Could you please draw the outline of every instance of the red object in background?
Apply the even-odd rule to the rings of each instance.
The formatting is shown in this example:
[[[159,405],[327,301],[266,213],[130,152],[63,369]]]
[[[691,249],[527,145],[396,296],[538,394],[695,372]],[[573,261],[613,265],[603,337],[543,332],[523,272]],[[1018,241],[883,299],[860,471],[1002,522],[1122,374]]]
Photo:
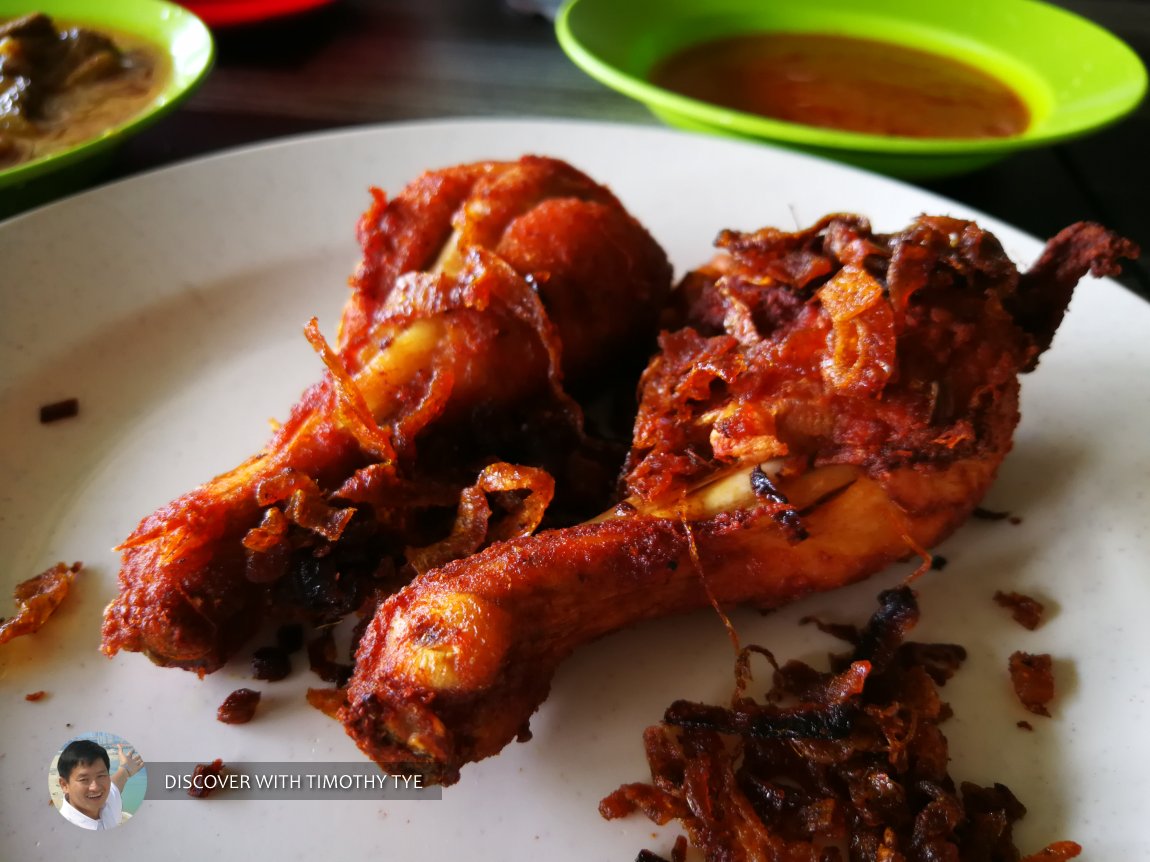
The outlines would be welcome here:
[[[334,0],[186,0],[181,4],[197,15],[209,26],[220,27],[254,23],[266,20],[305,12],[334,2]]]

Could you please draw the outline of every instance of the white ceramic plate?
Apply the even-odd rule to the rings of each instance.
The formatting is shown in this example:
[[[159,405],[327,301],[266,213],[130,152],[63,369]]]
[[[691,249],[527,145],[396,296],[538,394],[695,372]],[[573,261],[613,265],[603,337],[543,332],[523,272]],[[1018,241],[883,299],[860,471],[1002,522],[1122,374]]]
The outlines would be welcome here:
[[[102,729],[126,738],[151,761],[361,761],[342,729],[303,702],[303,690],[319,682],[301,667],[287,681],[266,685],[258,720],[239,728],[214,721],[225,693],[251,682],[244,657],[204,681],[126,653],[109,662],[98,651],[100,611],[114,593],[117,556],[110,550],[145,513],[252,453],[321,367],[300,331],[313,313],[332,331],[356,257],[354,226],[372,183],[394,191],[425,168],[533,152],[563,156],[609,185],[668,248],[679,271],[704,261],[720,228],[806,225],[829,210],[865,212],[880,230],[896,230],[921,212],[973,215],[965,207],[888,180],[775,149],[651,129],[573,123],[481,121],[400,126],[309,138],[190,163],[97,190],[0,225],[0,592],[61,559],[88,565],[66,605],[42,632],[0,648],[0,844],[5,858],[58,860],[79,851],[110,859],[321,858],[627,860],[644,846],[667,854],[675,833],[640,820],[602,821],[596,802],[622,782],[646,779],[640,732],[676,697],[725,701],[731,682],[732,656],[724,629],[710,613],[656,623],[600,641],[568,662],[533,725],[534,739],[466,770],[440,802],[146,801],[127,826],[96,838],[69,826],[47,803],[46,772],[54,751],[76,732]],[[1031,811],[1016,833],[1026,853],[1064,837],[1080,841],[1094,860],[1150,858],[1145,821],[1150,745],[1148,518],[1150,392],[1141,372],[1150,367],[1150,307],[1111,282],[1083,283],[1050,353],[1024,383],[1023,418],[1016,445],[986,505],[1022,516],[1022,523],[973,522],[940,549],[950,565],[920,581],[924,618],[916,636],[966,644],[971,659],[945,691],[957,716],[947,726],[956,778],[1009,784]],[[879,588],[905,575],[905,569],[773,615],[737,614],[741,635],[787,656],[816,658],[840,644],[795,623],[803,613],[860,622],[870,614]],[[1027,715],[1013,699],[1006,673],[1007,656],[1016,649],[1054,654],[1060,691],[1051,719],[1031,718],[1035,733],[1015,728]],[[1047,600],[1053,611],[1038,632],[1025,632],[991,601],[995,589],[1018,589]],[[1037,241],[985,217],[1015,259],[1027,266],[1041,249]],[[80,416],[45,427],[37,421],[40,404],[78,396]],[[39,703],[23,699],[37,689],[49,692]]]

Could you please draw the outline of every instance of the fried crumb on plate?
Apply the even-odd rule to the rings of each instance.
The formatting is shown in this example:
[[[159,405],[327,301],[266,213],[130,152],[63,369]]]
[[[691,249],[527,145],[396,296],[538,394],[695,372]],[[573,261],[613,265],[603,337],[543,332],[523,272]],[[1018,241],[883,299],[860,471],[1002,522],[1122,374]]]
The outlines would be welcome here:
[[[1055,686],[1053,674],[1053,660],[1049,654],[1033,654],[1022,651],[1016,651],[1009,657],[1009,671],[1014,690],[1022,704],[1033,714],[1049,717],[1048,705],[1055,695]]]
[[[68,566],[61,561],[48,570],[17,585],[14,591],[14,597],[18,610],[15,616],[0,622],[0,646],[14,638],[38,631],[58,608],[70,590],[75,577],[82,569],[82,563],[78,562]]]
[[[994,595],[995,602],[1002,607],[1010,610],[1014,620],[1029,630],[1034,630],[1041,624],[1045,608],[1042,603],[1030,596],[1016,592],[1010,592],[996,591]]]
[[[251,721],[261,698],[261,692],[246,688],[240,688],[230,693],[217,710],[217,718],[220,722],[230,724],[242,724]]]

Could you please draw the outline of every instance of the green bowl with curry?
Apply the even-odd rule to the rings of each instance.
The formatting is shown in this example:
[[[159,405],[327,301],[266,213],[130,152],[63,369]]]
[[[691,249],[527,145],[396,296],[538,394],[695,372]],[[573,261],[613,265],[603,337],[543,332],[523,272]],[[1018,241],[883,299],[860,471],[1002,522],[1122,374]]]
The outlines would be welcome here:
[[[159,0],[0,0],[0,211],[19,209],[18,200],[52,176],[72,175],[112,151],[114,146],[178,106],[206,76],[214,55],[213,39],[202,21],[182,7]]]
[[[782,144],[896,176],[926,178],[974,170],[1022,149],[1054,144],[1100,129],[1134,111],[1147,91],[1147,71],[1136,53],[1108,31],[1066,10],[1035,0],[965,0],[961,3],[932,3],[919,0],[706,0],[568,0],[555,20],[559,43],[575,64],[602,83],[641,102],[669,125]]]

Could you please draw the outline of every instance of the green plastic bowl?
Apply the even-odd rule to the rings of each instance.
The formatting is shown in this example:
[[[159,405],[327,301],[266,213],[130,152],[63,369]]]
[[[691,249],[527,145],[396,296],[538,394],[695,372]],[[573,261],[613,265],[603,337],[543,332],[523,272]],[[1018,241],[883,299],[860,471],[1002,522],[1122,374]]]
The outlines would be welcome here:
[[[568,0],[555,19],[559,43],[574,63],[598,81],[645,104],[657,116],[672,126],[779,143],[904,178],[926,178],[974,170],[1024,148],[1043,146],[1080,136],[1116,121],[1136,108],[1147,90],[1147,71],[1136,53],[1111,33],[1076,15],[1035,0],[965,0],[961,3],[924,2],[920,0],[661,0]],[[916,138],[867,134],[803,125],[737,111],[680,95],[649,83],[647,76],[658,61],[691,44],[742,34],[775,31],[831,34],[878,40],[928,51],[984,69],[1013,88],[1028,106],[1032,119],[1025,132],[1011,137],[975,139]]]
[[[195,89],[209,71],[214,54],[213,42],[207,27],[193,14],[180,6],[156,0],[0,0],[0,20],[10,19],[32,11],[43,12],[57,22],[83,25],[93,29],[118,31],[144,39],[169,55],[171,67],[169,79],[144,111],[94,137],[65,149],[0,170],[0,212],[28,195],[26,186],[50,174],[65,173],[70,177],[83,175],[82,167],[110,153],[116,145],[173,109]]]

